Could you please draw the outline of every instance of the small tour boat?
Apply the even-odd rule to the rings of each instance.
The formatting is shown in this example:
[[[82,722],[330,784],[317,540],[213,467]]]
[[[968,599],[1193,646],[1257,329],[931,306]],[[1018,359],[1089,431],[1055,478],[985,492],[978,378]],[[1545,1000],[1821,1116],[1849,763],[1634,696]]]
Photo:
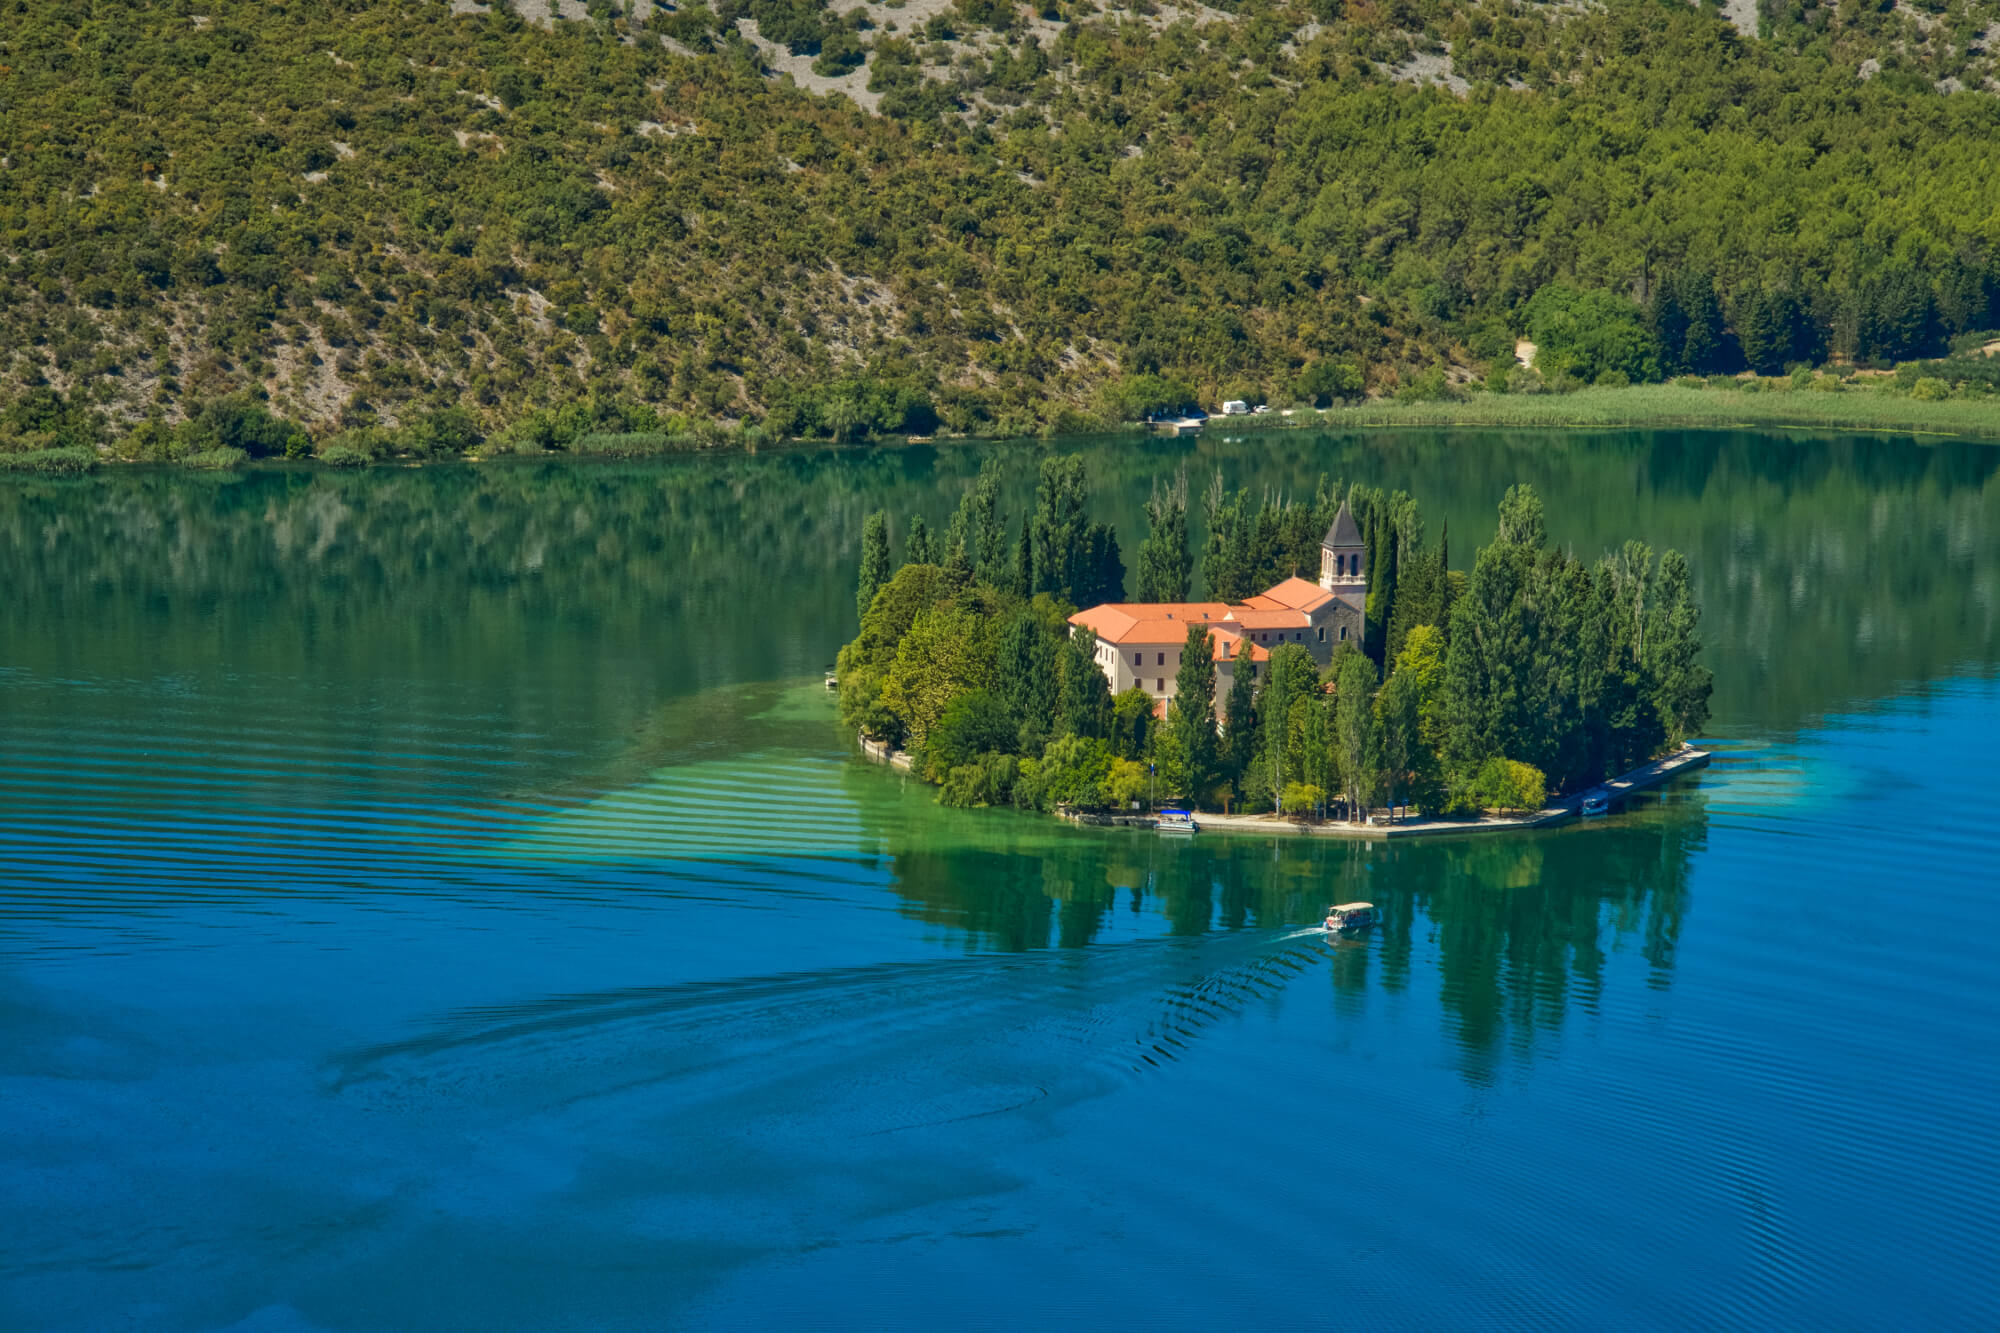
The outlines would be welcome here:
[[[1174,809],[1160,811],[1155,826],[1160,832],[1175,832],[1194,833],[1199,831],[1199,826],[1189,811]]]
[[[1609,794],[1600,789],[1596,789],[1585,794],[1581,804],[1581,814],[1586,817],[1603,815],[1609,812]]]
[[[1331,907],[1325,922],[1325,928],[1331,932],[1358,930],[1372,926],[1375,922],[1373,905],[1364,901]]]

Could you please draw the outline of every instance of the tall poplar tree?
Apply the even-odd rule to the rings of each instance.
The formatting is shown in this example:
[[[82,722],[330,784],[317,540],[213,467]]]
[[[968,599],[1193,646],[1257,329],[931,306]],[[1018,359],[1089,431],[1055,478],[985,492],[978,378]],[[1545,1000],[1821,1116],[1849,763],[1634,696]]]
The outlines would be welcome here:
[[[1169,711],[1168,724],[1180,770],[1174,777],[1177,787],[1191,800],[1198,799],[1216,777],[1218,755],[1214,696],[1216,680],[1212,638],[1207,628],[1197,623],[1189,626],[1176,676],[1175,694]]]
[[[1146,508],[1149,531],[1138,552],[1136,599],[1141,602],[1185,602],[1188,598],[1191,564],[1188,533],[1188,477],[1184,462],[1171,483],[1163,486],[1156,478]]]
[[[937,554],[926,523],[922,515],[912,515],[909,523],[905,547],[905,564],[938,564]]]
[[[1255,667],[1249,642],[1245,640],[1237,645],[1232,665],[1232,682],[1226,700],[1219,751],[1222,773],[1240,786],[1243,775],[1255,758],[1258,740],[1258,711],[1256,705]]]
[[[1342,663],[1336,684],[1337,694],[1334,743],[1336,766],[1348,802],[1349,818],[1358,822],[1372,802],[1375,785],[1375,718],[1371,697],[1376,679],[1373,665],[1362,654],[1348,654]]]
[[[864,521],[857,593],[857,616],[865,616],[878,590],[891,574],[886,512],[878,510],[869,514]]]
[[[999,639],[995,671],[996,691],[1024,754],[1037,755],[1048,740],[1059,710],[1058,659],[1061,641],[1028,606],[1016,610]]]
[[[1079,455],[1046,458],[1041,465],[1032,523],[1033,581],[1031,592],[1047,592],[1079,605],[1079,584],[1089,581],[1090,532],[1085,510],[1087,495],[1084,461]]]
[[[1712,674],[1697,659],[1702,647],[1698,636],[1699,610],[1693,598],[1688,562],[1678,550],[1667,550],[1660,562],[1652,611],[1652,626],[1648,636],[1651,674],[1655,682],[1656,706],[1669,739],[1677,742],[1700,733],[1709,717],[1708,701],[1712,690]]]

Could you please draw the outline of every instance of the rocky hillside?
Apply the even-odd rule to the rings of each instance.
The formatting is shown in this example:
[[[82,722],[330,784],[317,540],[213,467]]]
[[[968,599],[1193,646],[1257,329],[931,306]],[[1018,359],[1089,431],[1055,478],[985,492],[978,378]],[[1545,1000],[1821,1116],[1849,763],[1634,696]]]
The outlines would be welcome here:
[[[721,7],[412,0],[9,0],[0,33],[0,449],[151,440],[209,403],[255,399],[318,436],[465,408],[480,431],[578,400],[627,424],[759,420],[777,432],[1015,431],[1112,419],[1188,397],[1319,398],[1453,382],[1503,361],[1536,318],[1597,349],[1569,365],[1580,378],[1726,370],[1748,362],[1921,356],[2000,323],[1991,0],[1835,9],[1766,1],[1762,39],[1745,35],[1751,14],[1632,2],[1597,9],[1488,0],[1102,7],[1090,0],[892,0],[840,9],[805,0],[723,0]]]

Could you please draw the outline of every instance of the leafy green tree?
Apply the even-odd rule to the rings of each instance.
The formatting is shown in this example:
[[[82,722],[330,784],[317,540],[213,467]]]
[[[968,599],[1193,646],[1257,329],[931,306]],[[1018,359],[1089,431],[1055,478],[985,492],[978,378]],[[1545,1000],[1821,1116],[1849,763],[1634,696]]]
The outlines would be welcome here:
[[[883,681],[880,704],[899,718],[911,749],[921,751],[927,744],[929,732],[960,694],[989,689],[993,682],[994,649],[988,638],[990,621],[976,609],[946,603],[920,613],[902,639]]]
[[[1365,377],[1359,364],[1348,358],[1317,359],[1304,367],[1292,380],[1291,391],[1296,397],[1323,408],[1337,401],[1352,401],[1361,398],[1365,390]]]
[[[1530,813],[1543,809],[1546,799],[1546,784],[1543,774],[1533,766],[1510,759],[1495,757],[1485,761],[1474,775],[1470,788],[1471,799],[1478,806],[1507,813]]]
[[[1141,760],[1150,752],[1155,716],[1155,702],[1150,694],[1142,688],[1132,686],[1113,697],[1112,746],[1115,754],[1122,759]]]
[[[1078,629],[1064,643],[1060,657],[1057,731],[1059,735],[1102,739],[1109,734],[1112,716],[1112,701],[1106,676],[1096,660],[1097,638],[1089,629]]]
[[[1657,348],[1642,322],[1640,309],[1607,291],[1578,289],[1563,283],[1552,283],[1539,289],[1524,310],[1524,319],[1530,340],[1537,344],[1536,367],[1546,377],[1569,376],[1588,384],[1611,376],[1621,376],[1629,383],[1660,379]]]
[[[1003,700],[988,690],[974,689],[954,696],[924,738],[922,777],[934,783],[943,782],[948,774],[962,766],[976,763],[986,753],[1007,753],[1014,748],[1017,734]]]
[[[857,616],[865,616],[877,592],[890,575],[890,559],[886,512],[878,510],[869,514],[864,521],[857,591]]]

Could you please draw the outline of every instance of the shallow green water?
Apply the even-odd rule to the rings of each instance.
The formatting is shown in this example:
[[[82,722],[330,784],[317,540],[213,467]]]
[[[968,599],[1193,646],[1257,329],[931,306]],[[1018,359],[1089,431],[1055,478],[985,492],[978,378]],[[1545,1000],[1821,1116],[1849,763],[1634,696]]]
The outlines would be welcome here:
[[[2000,1312],[1989,1256],[2000,1208],[1989,1040],[2000,1002],[1986,943],[2000,923],[1989,757],[2000,745],[2000,450],[1891,441],[1692,434],[1539,437],[1410,435],[1081,444],[1130,552],[1147,486],[1182,460],[1242,483],[1309,492],[1321,472],[1411,490],[1466,564],[1510,481],[1541,487],[1553,537],[1587,554],[1630,534],[1690,553],[1716,676],[1715,768],[1609,821],[1532,836],[1371,847],[1292,838],[1168,840],[1002,813],[939,811],[922,788],[852,757],[816,676],[852,627],[852,563],[863,515],[879,505],[941,522],[986,455],[973,449],[803,452],[636,467],[501,467],[211,478],[134,472],[0,487],[0,1193],[0,1325],[37,1329],[487,1329],[1050,1324],[1992,1327]],[[1338,947],[1297,929],[1345,897],[1381,904],[1383,927]],[[1002,448],[1018,513],[1036,452]]]

